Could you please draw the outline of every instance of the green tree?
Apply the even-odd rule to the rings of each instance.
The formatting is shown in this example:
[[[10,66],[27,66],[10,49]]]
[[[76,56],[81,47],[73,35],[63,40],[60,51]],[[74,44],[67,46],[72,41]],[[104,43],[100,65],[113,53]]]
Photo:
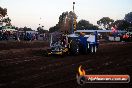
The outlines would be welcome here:
[[[46,33],[48,32],[48,30],[44,30],[44,26],[40,27],[38,27],[37,30],[39,34]]]
[[[125,30],[129,27],[130,23],[125,20],[116,20],[112,25],[112,26],[116,26],[118,30]]]
[[[3,19],[7,14],[7,9],[5,8],[0,7],[0,24],[3,24]]]
[[[127,14],[126,14],[124,18],[127,22],[132,23],[132,12],[131,12]]]
[[[58,25],[59,25],[59,30],[65,32],[67,31],[69,34],[71,31],[73,22],[72,24],[73,20],[75,24],[75,20],[77,19],[77,16],[74,12],[70,11],[71,12],[63,12],[61,16],[60,14]]]
[[[3,22],[6,23],[6,26],[11,26],[11,20],[8,16],[7,18],[5,18],[4,17]]]
[[[99,30],[98,26],[96,25],[94,25],[90,28],[93,30]]]
[[[50,27],[49,30],[50,33],[54,32],[59,31],[60,28],[58,24],[55,25],[57,26]]]
[[[54,27],[50,27],[49,30],[50,33],[57,31],[55,28],[55,25]]]
[[[106,29],[108,29],[112,26],[111,25],[114,21],[115,20],[108,18],[110,17],[104,17],[102,18],[98,21],[97,22],[98,25],[100,26],[104,25],[102,26]]]
[[[5,8],[0,7],[0,17],[5,17],[7,14],[7,9]]]
[[[23,31],[32,31],[32,29],[31,28],[27,28],[26,25],[23,29]]]
[[[78,18],[77,17],[75,13],[71,11],[70,12],[66,11],[68,12],[63,12],[59,17],[59,22],[54,26],[50,28],[49,27],[49,32],[53,32],[57,31],[65,33],[67,33],[65,32],[70,33],[71,32],[73,19],[74,17],[74,20]]]
[[[63,12],[62,15],[60,15],[58,24],[61,26],[63,26],[65,22],[65,20],[68,14],[68,12]]]
[[[89,30],[95,27],[92,26],[94,25],[89,22],[90,21],[84,20],[83,19],[81,20],[77,23],[77,29],[80,30],[85,30],[83,29],[88,30]]]
[[[0,7],[0,22],[1,24],[6,23],[6,26],[11,26],[11,19],[8,17],[5,18],[5,17],[7,14],[7,9],[5,8]]]

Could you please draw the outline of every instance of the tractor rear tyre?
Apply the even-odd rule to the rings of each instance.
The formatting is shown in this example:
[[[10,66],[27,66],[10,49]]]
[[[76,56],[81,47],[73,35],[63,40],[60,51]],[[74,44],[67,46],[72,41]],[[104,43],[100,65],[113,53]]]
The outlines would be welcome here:
[[[77,43],[78,42],[72,41],[70,45],[70,49],[68,50],[70,50],[70,54],[73,55],[78,55],[79,53],[79,47]]]

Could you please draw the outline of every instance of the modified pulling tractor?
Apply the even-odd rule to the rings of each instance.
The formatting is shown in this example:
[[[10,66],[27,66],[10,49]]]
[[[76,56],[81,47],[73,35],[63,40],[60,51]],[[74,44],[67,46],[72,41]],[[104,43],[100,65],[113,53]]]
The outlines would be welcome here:
[[[46,54],[46,56],[53,55],[69,55],[67,54],[74,55],[83,54],[92,53],[96,53],[97,49],[99,44],[97,38],[97,33],[96,31],[91,35],[92,34],[88,35],[84,34],[85,33],[75,34],[75,33],[67,35],[61,35],[61,38],[57,39],[59,40],[54,41],[54,38],[56,38],[56,36],[51,35],[50,47],[51,48],[47,49]]]

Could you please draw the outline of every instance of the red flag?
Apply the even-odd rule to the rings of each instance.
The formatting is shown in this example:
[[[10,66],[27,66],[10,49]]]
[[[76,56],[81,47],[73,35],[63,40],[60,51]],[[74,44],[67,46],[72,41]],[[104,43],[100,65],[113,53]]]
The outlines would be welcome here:
[[[117,32],[116,28],[114,27],[111,28],[113,33]]]

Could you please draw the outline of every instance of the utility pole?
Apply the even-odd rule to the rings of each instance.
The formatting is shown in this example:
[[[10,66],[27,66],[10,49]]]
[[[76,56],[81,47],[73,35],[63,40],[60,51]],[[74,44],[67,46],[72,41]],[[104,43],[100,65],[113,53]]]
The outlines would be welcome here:
[[[73,14],[74,12],[74,8],[75,2],[73,2]]]
[[[71,33],[75,32],[74,31],[74,20],[75,18],[73,14],[72,13],[72,32]],[[73,12],[74,14],[74,8],[75,2],[73,2]]]

